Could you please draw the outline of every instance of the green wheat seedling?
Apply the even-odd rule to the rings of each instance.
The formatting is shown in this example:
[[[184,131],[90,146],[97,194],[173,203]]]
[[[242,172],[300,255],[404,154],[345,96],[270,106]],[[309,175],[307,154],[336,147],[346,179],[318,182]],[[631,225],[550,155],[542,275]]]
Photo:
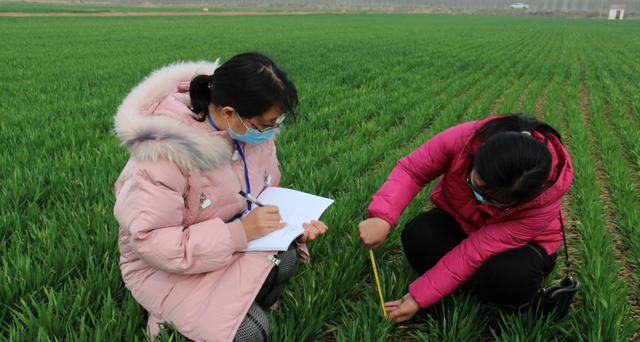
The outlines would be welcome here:
[[[463,341],[474,341],[479,340],[482,333],[488,325],[491,317],[492,306],[481,302],[476,293],[467,286],[462,286],[450,296],[434,306],[432,311],[427,318],[430,326],[429,334],[425,335],[421,333],[412,335],[419,341],[440,341],[444,342]]]
[[[565,339],[557,336],[566,336],[572,333],[563,329],[561,325],[556,324],[552,315],[540,317],[534,308],[530,306],[509,314],[500,310],[498,324],[499,335],[496,330],[492,330],[492,334],[496,341],[505,342],[534,342],[561,341]]]
[[[364,299],[357,302],[340,303],[342,308],[341,313],[343,324],[334,328],[336,332],[335,337],[337,341],[345,342],[348,341],[387,341],[389,332],[394,327],[393,323],[385,319],[380,309],[379,300],[376,293],[372,291],[372,295],[365,296]]]
[[[123,98],[141,80],[156,68],[181,60],[225,60],[240,52],[256,50],[269,54],[287,71],[299,90],[300,102],[296,120],[287,120],[276,140],[283,186],[332,198],[336,201],[322,216],[330,230],[310,245],[311,263],[300,263],[280,298],[279,308],[271,313],[272,341],[453,341],[526,341],[621,341],[633,339],[638,322],[637,272],[628,272],[638,264],[638,131],[640,120],[640,40],[640,23],[633,21],[575,20],[534,18],[391,14],[322,14],[301,16],[77,17],[1,18],[0,85],[0,243],[0,341],[145,341],[147,314],[125,288],[119,271],[118,228],[113,215],[113,185],[129,156],[112,134],[112,117]],[[556,324],[524,312],[502,312],[479,298],[470,286],[463,286],[433,308],[436,314],[395,325],[384,320],[367,250],[358,242],[356,205],[364,209],[400,159],[437,134],[456,124],[513,111],[529,112],[559,129],[572,156],[575,178],[565,206],[572,272],[583,285],[566,319]],[[416,196],[390,233],[385,244],[374,251],[385,301],[399,300],[418,277],[403,256],[400,235],[407,221],[432,207],[428,197],[434,181]],[[159,336],[162,341],[187,341],[171,326]],[[561,264],[544,283],[556,285],[567,271]],[[1,8],[31,5],[6,3]]]
[[[626,340],[632,336],[633,327],[636,323],[629,318],[629,309],[625,299],[629,289],[623,280],[618,278],[621,263],[615,260],[611,243],[611,233],[606,230],[602,204],[599,201],[600,190],[596,179],[594,162],[588,146],[592,146],[591,140],[584,126],[583,117],[578,105],[580,69],[574,62],[570,67],[570,73],[565,94],[565,116],[573,146],[580,146],[579,150],[569,145],[575,167],[575,186],[572,190],[576,213],[584,231],[583,240],[585,244],[579,273],[583,279],[583,291],[578,298],[583,305],[576,312],[574,317],[577,323],[578,339],[588,341]],[[602,328],[595,330],[591,329],[598,323]]]
[[[633,168],[639,164],[633,163],[640,157],[637,153],[640,149],[640,136],[637,132],[638,123],[631,120],[625,100],[624,91],[610,78],[611,70],[605,70],[602,74],[603,84],[594,83],[594,77],[590,78],[586,85],[594,95],[590,99],[594,121],[606,123],[602,125],[593,125],[594,134],[601,149],[601,157],[605,169],[609,175],[608,187],[616,201],[615,205],[616,219],[619,224],[619,230],[623,234],[626,246],[629,250],[629,258],[636,269],[640,263],[640,237],[638,229],[640,219],[637,190],[633,183]],[[589,74],[592,69],[588,68],[585,72]],[[608,113],[608,117],[604,116]]]

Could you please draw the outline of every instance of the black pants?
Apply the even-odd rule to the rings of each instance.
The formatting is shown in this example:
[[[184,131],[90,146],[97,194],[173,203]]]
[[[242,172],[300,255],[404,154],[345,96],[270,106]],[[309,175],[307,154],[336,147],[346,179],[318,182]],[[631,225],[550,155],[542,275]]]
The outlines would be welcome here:
[[[542,281],[552,270],[555,264],[557,254],[548,255],[540,246],[534,243],[529,243],[522,247],[505,251],[491,257],[482,264],[470,280],[486,299],[496,304],[504,306],[519,306],[532,301],[541,285]],[[404,252],[411,266],[421,275],[433,267],[450,251],[468,237],[454,218],[443,210],[437,208],[428,212],[422,213],[407,223],[401,237]]]
[[[280,261],[279,265],[273,267],[258,293],[255,300],[265,311],[270,311],[271,306],[276,303],[284,287],[287,283],[289,279],[293,274],[300,251],[297,247],[296,243],[292,242],[288,248],[288,250],[279,252],[276,256]]]
[[[276,303],[284,287],[293,273],[300,252],[295,242],[292,242],[287,251],[278,252],[276,256],[280,261],[280,265],[275,265],[271,270],[239,327],[234,338],[234,342],[264,342],[268,340],[270,333],[270,324],[269,315],[270,307]]]

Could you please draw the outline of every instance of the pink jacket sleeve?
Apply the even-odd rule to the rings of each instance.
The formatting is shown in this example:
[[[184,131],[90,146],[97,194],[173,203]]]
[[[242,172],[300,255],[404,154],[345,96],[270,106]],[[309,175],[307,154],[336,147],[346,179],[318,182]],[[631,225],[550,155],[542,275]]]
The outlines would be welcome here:
[[[227,265],[230,261],[234,252],[246,248],[247,244],[245,232],[239,219],[228,224],[217,218],[194,224],[184,231],[182,223],[185,206],[183,195],[187,192],[187,180],[178,167],[165,160],[159,160],[155,163],[147,162],[137,163],[132,167],[129,178],[124,180],[118,191],[114,212],[116,218],[123,229],[136,255],[146,264],[156,269],[170,273],[193,274],[213,271]]]
[[[490,257],[510,249],[519,248],[532,241],[548,228],[552,221],[557,218],[561,205],[562,199],[551,205],[540,209],[531,209],[528,217],[486,226],[471,234],[452,250],[448,253],[433,267],[415,281],[409,287],[409,291],[421,307],[428,307],[436,303],[452,292],[461,284],[470,278],[483,263]]]
[[[453,159],[464,147],[464,136],[473,132],[473,126],[475,122],[469,122],[448,129],[436,135],[406,157],[399,160],[387,180],[374,196],[368,208],[368,216],[382,218],[392,226],[397,224],[399,216],[425,185],[441,175],[448,170]]]

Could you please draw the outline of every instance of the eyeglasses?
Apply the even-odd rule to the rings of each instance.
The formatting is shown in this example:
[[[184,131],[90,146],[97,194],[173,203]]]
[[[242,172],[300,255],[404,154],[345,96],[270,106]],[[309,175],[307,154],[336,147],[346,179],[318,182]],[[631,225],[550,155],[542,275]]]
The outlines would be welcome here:
[[[471,189],[483,198],[483,199],[499,209],[504,212],[508,211],[511,207],[517,203],[518,202],[516,202],[509,204],[502,204],[486,195],[473,181],[471,176],[473,172],[472,170],[472,172],[468,177],[466,183]]]
[[[267,127],[264,129],[259,129],[249,118],[245,118],[254,128],[256,130],[260,133],[262,133],[270,131],[280,127],[285,119],[286,119],[287,114],[283,112],[283,114],[277,117],[275,121],[276,121],[276,125],[274,126]],[[243,118],[241,117],[237,111],[236,112],[236,113],[245,127],[248,129],[250,129],[244,122]]]

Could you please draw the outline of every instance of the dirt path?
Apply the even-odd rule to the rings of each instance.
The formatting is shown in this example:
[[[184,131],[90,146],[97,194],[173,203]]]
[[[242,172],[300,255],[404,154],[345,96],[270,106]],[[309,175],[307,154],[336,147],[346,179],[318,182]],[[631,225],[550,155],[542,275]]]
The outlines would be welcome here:
[[[330,13],[323,11],[289,11],[271,12],[249,11],[238,11],[216,12],[121,12],[111,11],[109,12],[75,13],[33,13],[11,12],[0,12],[0,17],[6,16],[15,17],[47,16],[151,16],[166,15],[170,16],[175,15],[224,15],[228,16],[247,15],[277,15],[300,14],[307,14]],[[333,13],[342,13],[340,12],[330,12]]]
[[[195,8],[193,12],[122,12],[114,11],[83,13],[73,13],[69,12],[63,13],[34,13],[12,12],[0,12],[0,17],[64,16],[161,16],[159,15],[172,16],[212,15],[221,16],[260,15],[294,15],[328,13],[350,13],[357,12],[380,13],[424,13],[447,14],[482,15],[501,16],[515,16],[542,17],[596,19],[600,17],[598,11],[587,11],[565,10],[558,11],[544,10],[538,10],[516,11],[504,9],[469,8],[427,7],[414,7],[402,6],[397,8],[386,6],[345,6],[338,9],[321,9],[302,11],[283,10],[271,12],[263,11],[234,11],[218,12],[214,11],[210,12],[199,11]],[[634,19],[640,19],[640,11],[625,11],[625,20]]]

